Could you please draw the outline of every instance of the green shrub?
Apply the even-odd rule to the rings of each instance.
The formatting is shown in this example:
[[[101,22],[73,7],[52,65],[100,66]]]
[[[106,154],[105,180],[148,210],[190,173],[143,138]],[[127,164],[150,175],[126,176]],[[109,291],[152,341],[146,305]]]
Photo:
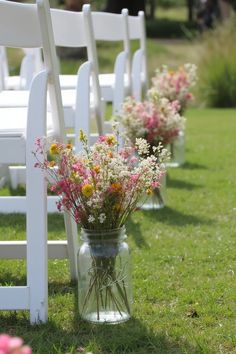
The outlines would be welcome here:
[[[150,38],[185,38],[194,37],[196,30],[197,29],[195,24],[187,21],[182,21],[170,19],[158,19],[156,20],[149,20],[146,22],[147,36]]]
[[[205,36],[203,46],[203,51],[199,66],[199,95],[200,99],[205,101],[206,105],[213,107],[236,107],[236,27],[236,16],[233,15],[223,23],[218,25],[217,27]]]

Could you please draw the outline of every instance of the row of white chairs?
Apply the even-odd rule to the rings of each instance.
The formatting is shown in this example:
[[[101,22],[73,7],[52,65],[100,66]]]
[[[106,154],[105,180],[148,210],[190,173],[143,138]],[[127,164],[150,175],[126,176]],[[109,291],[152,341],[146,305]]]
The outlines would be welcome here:
[[[81,127],[89,137],[91,134],[91,109],[96,119],[98,134],[106,134],[106,128],[103,116],[103,95],[105,100],[111,99],[117,111],[126,94],[131,92],[131,88],[126,90],[130,70],[130,85],[146,83],[145,77],[146,71],[140,68],[146,68],[145,41],[135,54],[133,60],[133,65],[129,67],[130,48],[124,48],[123,52],[118,55],[112,77],[109,85],[102,85],[102,78],[99,79],[96,39],[103,39],[105,33],[106,39],[114,33],[118,39],[127,24],[128,15],[125,9],[121,15],[98,13],[91,13],[89,5],[84,5],[82,13],[77,13],[54,9],[50,10],[48,0],[37,0],[37,4],[22,4],[0,0],[0,46],[5,47],[27,48],[34,49],[43,48],[44,69],[34,76],[29,90],[1,90],[0,95],[0,164],[9,166],[14,164],[25,166],[26,182],[26,197],[0,197],[0,211],[2,202],[8,211],[17,210],[17,203],[23,203],[26,213],[26,241],[0,241],[0,259],[27,258],[27,286],[0,286],[0,310],[30,309],[30,323],[46,322],[48,315],[48,288],[47,265],[48,258],[69,258],[71,278],[76,280],[77,274],[76,255],[78,247],[77,232],[76,224],[68,214],[64,213],[65,226],[67,241],[47,241],[47,196],[45,179],[41,171],[34,168],[34,159],[32,153],[35,148],[35,141],[38,137],[46,136],[50,142],[54,139],[66,142],[66,127],[73,127],[76,134]],[[86,46],[88,54],[88,60],[78,68],[77,76],[59,76],[58,63],[55,46],[75,47]],[[112,91],[111,98],[105,97],[105,87]],[[135,28],[137,17],[130,28],[134,29],[134,38],[139,27]],[[67,90],[61,90],[60,84],[64,80]],[[135,68],[139,68],[139,80],[134,72]],[[122,24],[120,32],[113,28]],[[66,97],[73,102],[66,106]],[[141,35],[146,36],[143,27]],[[140,17],[144,21],[142,13]]]
[[[121,15],[111,14],[99,12],[92,12],[92,19],[94,31],[94,37],[95,41],[123,41],[123,49],[127,54],[127,68],[126,66],[127,75],[125,79],[125,89],[126,93],[136,95],[140,94],[140,86],[137,85],[137,79],[141,79],[142,87],[146,90],[148,80],[146,60],[146,44],[145,21],[144,12],[140,11],[138,16],[128,16],[128,9],[123,9]],[[0,88],[10,90],[28,89],[34,74],[42,68],[42,56],[40,50],[34,50],[27,48],[23,48],[24,56],[22,62],[19,76],[9,76],[9,67],[5,48],[0,46]],[[102,89],[102,96],[108,101],[113,101],[111,88],[115,85],[115,75],[112,73],[108,74],[99,74],[99,82]],[[60,79],[61,89],[74,89],[76,86],[76,75],[64,75]],[[132,57],[131,53],[130,40],[139,40],[139,48]],[[70,46],[76,47],[85,46],[87,45],[78,40],[76,41],[71,41]],[[80,22],[78,14],[72,12],[70,16]],[[137,60],[140,60],[141,55],[141,70],[137,72]],[[109,25],[109,31],[106,30]],[[91,41],[88,45],[91,45]],[[88,54],[94,54],[94,52]]]
[[[112,101],[113,115],[119,110],[120,106],[126,96],[130,94],[140,100],[143,91],[146,91],[147,85],[146,43],[144,13],[140,11],[138,16],[128,16],[128,12],[125,8],[120,15],[97,12],[92,12],[92,25],[85,20],[82,13],[65,13],[65,11],[57,10],[51,10],[54,35],[56,45],[60,46],[79,47],[87,47],[88,59],[93,63],[95,74],[92,81],[93,93],[93,110],[98,119],[98,130],[100,134],[104,131],[104,101]],[[66,127],[75,127],[76,116],[81,113],[75,109],[78,107],[76,91],[75,91],[77,75],[60,75],[60,83],[62,90],[62,96],[65,118]],[[123,41],[123,52],[118,55],[116,60],[114,73],[98,75],[97,81],[98,67],[96,41]],[[21,71],[27,75],[22,76],[20,82],[27,83],[31,80],[33,73],[38,70],[41,66],[40,54],[39,50],[25,49],[26,54],[23,60]],[[0,92],[0,107],[26,107],[28,100],[28,92],[14,92],[7,90]],[[11,184],[14,189],[24,178],[24,169],[11,167],[9,175],[11,178]],[[131,64],[131,57],[130,40],[139,40],[139,48],[135,53]],[[61,29],[66,27],[68,22],[68,18],[76,33],[70,35],[70,39],[68,42],[68,35]],[[78,141],[76,134],[74,142]],[[33,68],[33,63],[35,66],[35,71]]]

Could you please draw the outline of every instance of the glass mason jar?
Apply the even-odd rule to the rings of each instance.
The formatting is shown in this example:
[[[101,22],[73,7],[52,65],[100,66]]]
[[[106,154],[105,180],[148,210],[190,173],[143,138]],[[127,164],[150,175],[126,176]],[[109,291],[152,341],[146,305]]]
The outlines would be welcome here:
[[[166,196],[166,174],[161,177],[160,182],[161,184],[159,188],[155,188],[151,194],[147,196],[147,194],[144,198],[139,205],[139,208],[142,210],[154,210],[163,208],[165,206],[167,197]]]
[[[185,162],[185,136],[184,131],[180,131],[179,134],[174,140],[170,145],[169,143],[168,150],[169,150],[171,154],[171,158],[170,162],[167,163],[167,167],[178,167],[184,164]]]
[[[131,277],[131,269],[130,254],[128,246],[125,241],[126,237],[126,232],[125,227],[117,229],[100,231],[81,229],[81,238],[83,242],[78,253],[78,290],[79,312],[83,319],[95,323],[109,323],[113,324],[127,321],[131,315],[132,296]]]

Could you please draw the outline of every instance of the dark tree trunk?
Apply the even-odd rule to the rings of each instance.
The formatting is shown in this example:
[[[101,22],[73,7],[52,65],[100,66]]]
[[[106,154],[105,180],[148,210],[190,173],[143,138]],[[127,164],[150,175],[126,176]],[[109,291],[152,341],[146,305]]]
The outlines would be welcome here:
[[[155,18],[156,1],[157,0],[150,0],[150,18],[153,19]]]
[[[153,20],[154,18],[155,20],[155,14],[156,4],[156,0],[148,0],[150,1],[146,1],[146,17]]]
[[[89,2],[88,0],[65,0],[66,8],[67,10],[74,11],[80,11],[82,10],[82,6],[86,3],[90,3]]]
[[[187,0],[188,14],[188,21],[192,22],[193,20],[193,9],[194,1],[192,0]]]
[[[120,13],[123,8],[127,8],[129,11],[129,15],[133,15],[135,16],[137,15],[139,10],[145,10],[145,0],[128,0],[130,1],[124,0],[107,0],[107,4],[105,9],[104,10],[104,11],[114,13]]]

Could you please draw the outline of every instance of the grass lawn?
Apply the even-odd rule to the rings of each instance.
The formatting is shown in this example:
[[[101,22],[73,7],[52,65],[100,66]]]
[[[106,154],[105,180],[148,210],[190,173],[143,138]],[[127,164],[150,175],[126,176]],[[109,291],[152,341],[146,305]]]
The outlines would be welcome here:
[[[30,327],[27,312],[0,312],[0,331],[22,336],[32,347],[34,353],[61,353],[92,352],[93,354],[124,353],[144,354],[151,353],[205,353],[236,353],[236,336],[235,332],[236,310],[236,283],[235,279],[236,263],[236,209],[235,152],[236,110],[191,109],[187,112],[186,155],[186,164],[181,168],[168,170],[168,202],[166,207],[159,211],[136,212],[127,225],[128,241],[132,251],[134,298],[133,318],[126,323],[115,326],[91,325],[80,320],[77,313],[76,284],[70,284],[67,261],[49,261],[49,322],[45,325]],[[0,239],[24,239],[24,215],[0,215]],[[0,284],[25,284],[25,263],[21,261],[0,261]],[[49,220],[49,238],[64,238],[64,229],[61,215],[50,215]]]

